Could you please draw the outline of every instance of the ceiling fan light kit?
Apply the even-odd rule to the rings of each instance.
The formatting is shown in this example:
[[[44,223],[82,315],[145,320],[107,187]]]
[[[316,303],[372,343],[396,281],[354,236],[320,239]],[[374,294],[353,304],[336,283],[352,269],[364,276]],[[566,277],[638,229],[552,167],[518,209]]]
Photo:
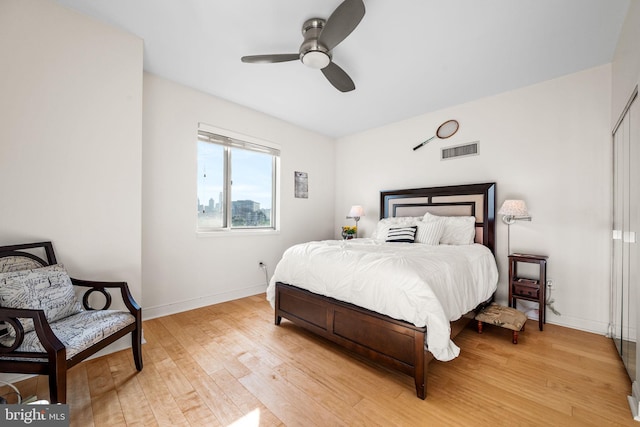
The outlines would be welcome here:
[[[304,64],[312,68],[317,69],[323,69],[328,66],[331,61],[331,59],[328,54],[320,51],[311,51],[303,54],[301,59]]]
[[[332,61],[332,50],[340,43],[355,29],[362,19],[365,13],[365,7],[362,0],[344,0],[334,11],[326,21],[321,18],[312,18],[305,21],[302,27],[302,32],[304,39],[297,54],[275,54],[244,56],[240,59],[246,63],[270,63],[285,62],[299,59],[304,64],[315,69],[320,69],[331,84],[342,92],[347,92],[355,89],[355,84],[345,71]]]

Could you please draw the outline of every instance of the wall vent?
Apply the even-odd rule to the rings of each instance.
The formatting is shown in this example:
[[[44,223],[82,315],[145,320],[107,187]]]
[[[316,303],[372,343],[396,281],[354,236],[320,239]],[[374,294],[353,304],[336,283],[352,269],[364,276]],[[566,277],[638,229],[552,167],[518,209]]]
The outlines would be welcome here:
[[[457,158],[470,156],[479,155],[479,140],[474,142],[462,145],[454,146],[441,149],[441,160],[447,160]]]

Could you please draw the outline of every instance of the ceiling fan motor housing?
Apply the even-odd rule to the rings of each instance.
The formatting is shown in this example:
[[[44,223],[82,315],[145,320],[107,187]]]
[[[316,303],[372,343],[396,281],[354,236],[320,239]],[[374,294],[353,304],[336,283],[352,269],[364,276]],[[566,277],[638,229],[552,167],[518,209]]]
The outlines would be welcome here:
[[[346,72],[332,60],[332,50],[343,41],[358,25],[364,16],[365,12],[365,6],[363,0],[343,0],[341,4],[332,12],[328,19],[312,18],[305,21],[302,27],[302,33],[304,40],[297,53],[272,54],[243,56],[240,61],[247,63],[278,63],[299,60],[309,68],[319,69],[327,80],[337,89],[342,92],[349,92],[355,90],[355,84]]]
[[[325,20],[320,18],[311,18],[303,23],[302,33],[304,37],[304,40],[300,47],[300,60],[306,65],[312,68],[318,69],[322,69],[329,65],[331,61],[331,53],[327,48],[318,42],[319,37],[325,24]]]

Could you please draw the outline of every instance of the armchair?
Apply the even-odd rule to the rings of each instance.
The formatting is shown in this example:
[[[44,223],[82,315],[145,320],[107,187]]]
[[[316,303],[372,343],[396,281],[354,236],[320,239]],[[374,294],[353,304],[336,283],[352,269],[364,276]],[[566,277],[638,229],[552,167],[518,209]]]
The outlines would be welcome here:
[[[130,293],[126,282],[99,282],[70,278],[62,265],[58,265],[51,241],[7,246],[0,246],[0,372],[49,375],[50,402],[55,403],[66,403],[66,371],[118,339],[130,333],[134,362],[138,371],[142,371],[142,326],[141,309]],[[109,310],[112,300],[109,289],[118,290],[127,310]],[[90,304],[90,295],[95,292],[102,294],[106,301],[103,308],[95,309]],[[81,304],[74,294],[77,287],[86,288]],[[34,254],[44,252],[44,257]]]

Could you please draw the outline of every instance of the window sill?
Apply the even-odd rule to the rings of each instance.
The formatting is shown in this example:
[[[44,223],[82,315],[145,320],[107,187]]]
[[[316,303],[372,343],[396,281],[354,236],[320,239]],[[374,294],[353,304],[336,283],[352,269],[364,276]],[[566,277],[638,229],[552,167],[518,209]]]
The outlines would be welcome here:
[[[277,235],[281,234],[279,230],[269,229],[254,230],[248,229],[235,229],[231,230],[222,230],[200,231],[195,231],[198,238],[220,237],[243,236],[258,236]]]

